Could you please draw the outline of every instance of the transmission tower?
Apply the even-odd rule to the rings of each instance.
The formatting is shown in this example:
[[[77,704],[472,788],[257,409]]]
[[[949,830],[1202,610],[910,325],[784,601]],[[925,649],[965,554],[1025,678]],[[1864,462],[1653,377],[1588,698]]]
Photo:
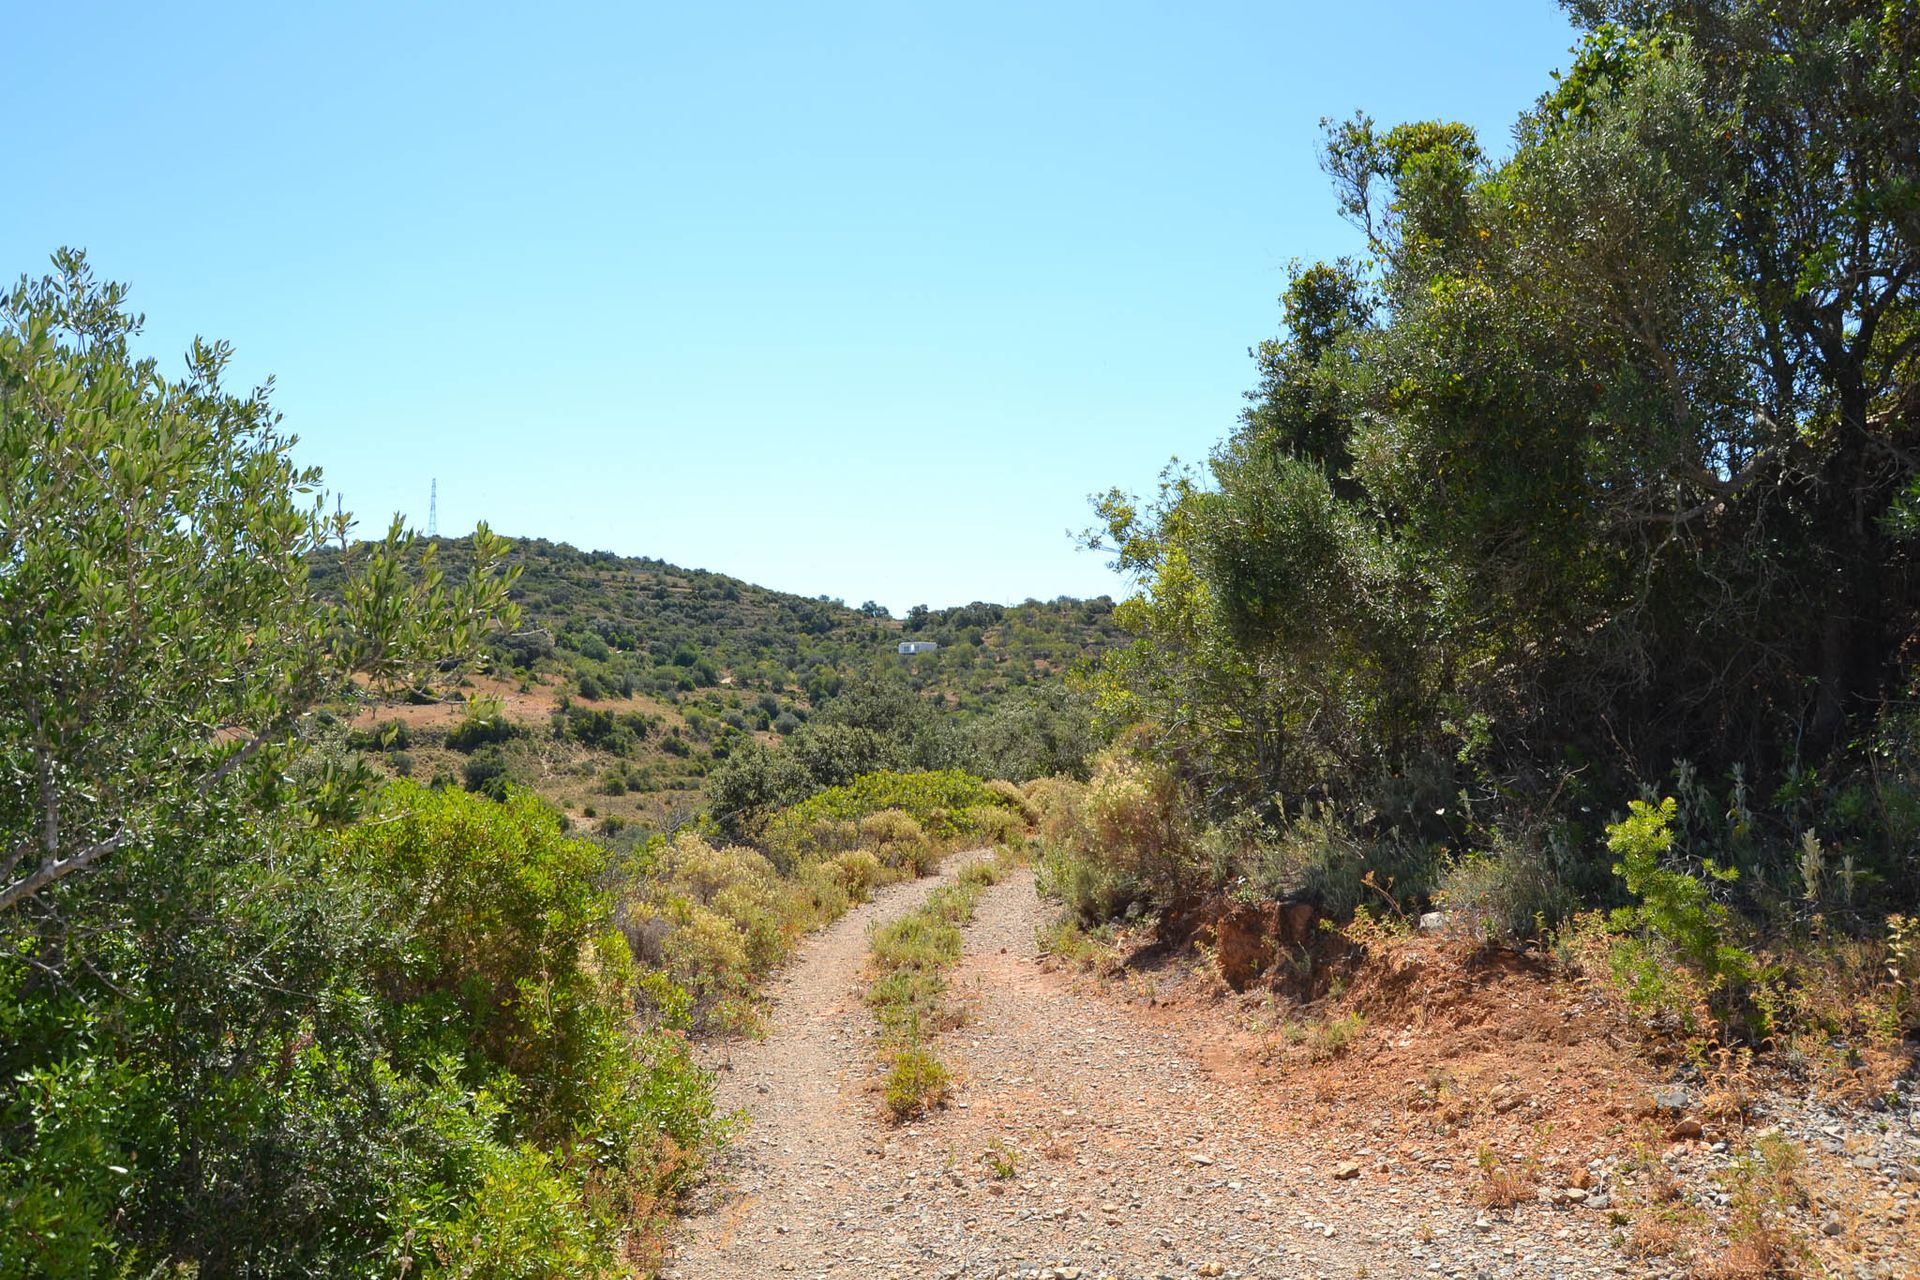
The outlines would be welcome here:
[[[430,480],[430,499],[426,533],[429,538],[437,537],[437,478]]]

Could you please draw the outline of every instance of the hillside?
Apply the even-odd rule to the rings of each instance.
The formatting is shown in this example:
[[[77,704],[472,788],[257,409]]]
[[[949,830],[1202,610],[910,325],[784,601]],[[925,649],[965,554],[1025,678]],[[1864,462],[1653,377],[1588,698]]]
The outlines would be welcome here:
[[[522,571],[510,594],[523,610],[519,628],[492,641],[489,672],[469,678],[459,700],[363,712],[354,723],[360,745],[382,745],[374,725],[405,726],[386,740],[388,765],[428,780],[446,775],[480,786],[501,770],[607,834],[671,823],[697,809],[703,779],[715,763],[752,738],[771,744],[798,729],[854,679],[897,678],[944,718],[964,721],[991,712],[1015,692],[1056,684],[1069,669],[1119,642],[1109,598],[916,608],[899,620],[879,608],[774,591],[727,575],[537,539],[515,543],[510,561]],[[434,539],[438,563],[451,576],[471,564],[471,539]],[[497,732],[469,730],[458,751],[447,740],[476,709],[492,714],[507,726]],[[311,567],[317,585],[331,590],[342,575],[338,553],[326,553]],[[938,650],[902,657],[896,647],[904,639],[933,641]]]

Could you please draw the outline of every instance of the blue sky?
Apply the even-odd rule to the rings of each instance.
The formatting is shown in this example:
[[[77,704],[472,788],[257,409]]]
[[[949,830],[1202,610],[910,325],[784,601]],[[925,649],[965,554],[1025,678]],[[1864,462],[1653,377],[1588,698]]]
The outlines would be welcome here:
[[[276,401],[312,462],[372,531],[396,508],[423,524],[430,480],[438,477],[443,534],[488,518],[497,529],[722,571],[786,590],[906,606],[1119,591],[1121,584],[1065,533],[1088,524],[1087,494],[1114,485],[1147,491],[1169,456],[1199,458],[1232,427],[1254,374],[1246,348],[1276,331],[1286,264],[1355,250],[1317,165],[1318,120],[1364,108],[1384,123],[1440,116],[1474,123],[1495,151],[1574,39],[1549,0],[1489,3],[856,5],[19,5],[10,12],[1,91],[16,187],[0,205],[0,274],[39,273],[58,244],[86,247],[99,274],[129,282],[155,352],[171,358],[196,332],[234,342],[239,380],[277,376]]]

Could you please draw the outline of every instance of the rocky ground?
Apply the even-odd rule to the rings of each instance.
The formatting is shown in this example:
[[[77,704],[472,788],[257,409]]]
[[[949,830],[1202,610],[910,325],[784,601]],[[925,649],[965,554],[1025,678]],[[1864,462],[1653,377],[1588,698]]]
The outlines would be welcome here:
[[[1285,1020],[1270,995],[1231,993],[1191,954],[1122,978],[1094,979],[1042,958],[1034,938],[1047,913],[1023,870],[984,896],[954,982],[972,1017],[939,1046],[958,1081],[951,1106],[915,1124],[890,1125],[878,1102],[875,1028],[859,1000],[869,926],[915,906],[937,881],[893,887],[808,943],[771,990],[771,1035],[719,1051],[722,1102],[752,1120],[697,1203],[665,1275],[687,1280],[760,1276],[1102,1277],[1761,1276],[1771,1267],[1867,1277],[1920,1275],[1920,1110],[1911,1091],[1867,1112],[1773,1093],[1731,1129],[1704,1104],[1711,1081],[1660,1077],[1586,997],[1512,965],[1460,965],[1416,949],[1349,991],[1342,1006],[1369,1012],[1346,1045]],[[1765,1197],[1756,1153],[1776,1136],[1790,1144],[1800,1168]],[[1742,1204],[1761,1203],[1773,1229],[1762,1250],[1737,1227]]]
[[[1041,961],[1034,938],[1044,912],[1024,871],[989,891],[971,928],[956,985],[974,1016],[941,1047],[960,1079],[953,1106],[916,1125],[888,1125],[870,1088],[876,1065],[872,1023],[857,998],[868,924],[911,907],[932,885],[901,886],[813,940],[773,992],[773,1033],[763,1042],[733,1046],[722,1098],[754,1119],[694,1216],[666,1274],[677,1277],[804,1276],[1508,1276],[1645,1274],[1648,1265],[1623,1257],[1598,1179],[1579,1204],[1529,1200],[1506,1209],[1483,1208],[1460,1160],[1408,1158],[1395,1142],[1336,1126],[1315,1130],[1254,1082],[1221,1078],[1193,1053],[1187,1025],[1145,1017],[1124,991],[1056,971]]]

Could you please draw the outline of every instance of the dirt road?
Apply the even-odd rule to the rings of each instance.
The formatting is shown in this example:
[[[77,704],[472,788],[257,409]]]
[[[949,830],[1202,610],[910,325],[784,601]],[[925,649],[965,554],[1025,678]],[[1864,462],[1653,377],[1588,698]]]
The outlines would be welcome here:
[[[1011,875],[982,899],[954,985],[974,1017],[939,1046],[959,1081],[951,1107],[915,1125],[889,1125],[870,1086],[876,1071],[872,1020],[859,1000],[868,926],[913,907],[937,881],[897,886],[813,939],[772,989],[774,1032],[763,1042],[734,1046],[720,1086],[723,1105],[745,1109],[752,1120],[694,1213],[666,1276],[735,1280],[762,1275],[930,1277],[1391,1276],[1608,1276],[1630,1270],[1610,1244],[1607,1215],[1531,1204],[1489,1215],[1467,1200],[1458,1170],[1400,1167],[1384,1143],[1377,1153],[1362,1134],[1314,1131],[1252,1087],[1213,1079],[1176,1031],[1153,1025],[1100,986],[1042,966],[1034,938],[1044,912],[1025,871]]]

